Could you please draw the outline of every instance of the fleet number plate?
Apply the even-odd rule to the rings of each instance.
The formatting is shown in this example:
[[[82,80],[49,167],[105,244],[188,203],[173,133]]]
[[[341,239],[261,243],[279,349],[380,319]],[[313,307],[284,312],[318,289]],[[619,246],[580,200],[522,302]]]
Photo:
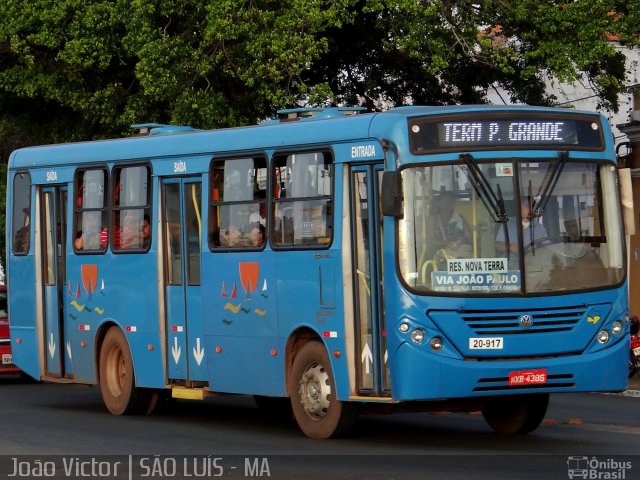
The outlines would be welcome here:
[[[12,360],[12,354],[3,354],[2,357],[2,364],[4,365],[8,365],[13,363]]]
[[[537,369],[539,370],[516,371],[509,373],[509,386],[527,385],[531,385],[546,384],[547,380],[547,371],[543,369]]]
[[[469,338],[469,349],[473,350],[482,349],[495,350],[499,350],[503,349],[503,337],[484,337],[482,338]]]

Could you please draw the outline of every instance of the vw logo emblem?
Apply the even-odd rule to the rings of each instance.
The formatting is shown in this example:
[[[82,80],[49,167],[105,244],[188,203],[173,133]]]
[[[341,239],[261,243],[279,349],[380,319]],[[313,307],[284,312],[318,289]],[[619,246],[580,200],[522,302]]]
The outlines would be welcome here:
[[[520,315],[519,321],[520,325],[524,328],[528,328],[532,326],[533,322],[532,318],[529,314],[525,314],[521,316]]]

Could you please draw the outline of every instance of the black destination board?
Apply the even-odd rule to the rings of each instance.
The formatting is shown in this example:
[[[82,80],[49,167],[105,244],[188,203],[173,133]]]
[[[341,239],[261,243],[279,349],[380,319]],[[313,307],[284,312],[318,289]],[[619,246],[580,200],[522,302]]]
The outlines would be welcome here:
[[[418,119],[411,119],[409,123],[409,134],[412,154],[431,153],[442,151],[466,151],[494,149],[539,149],[604,150],[604,144],[602,127],[598,116],[572,115],[549,115],[545,116],[535,115],[529,116],[523,115],[503,117],[496,115],[491,117],[469,114],[443,117],[425,117]]]

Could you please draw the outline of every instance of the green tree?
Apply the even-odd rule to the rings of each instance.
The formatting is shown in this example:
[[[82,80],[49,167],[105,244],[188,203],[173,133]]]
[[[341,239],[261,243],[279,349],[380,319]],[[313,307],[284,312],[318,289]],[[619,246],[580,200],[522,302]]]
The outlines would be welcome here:
[[[19,145],[113,137],[127,134],[130,124],[146,121],[187,124],[206,129],[243,125],[271,116],[276,109],[304,104],[361,104],[373,109],[409,103],[424,104],[483,103],[488,86],[498,84],[508,91],[513,100],[534,104],[552,104],[544,88],[545,76],[571,82],[583,71],[597,91],[602,106],[616,110],[618,94],[624,92],[625,60],[606,35],[615,34],[630,47],[638,43],[640,0],[443,0],[209,0],[205,2],[190,0],[4,0],[0,5],[0,160],[6,163],[10,149]]]

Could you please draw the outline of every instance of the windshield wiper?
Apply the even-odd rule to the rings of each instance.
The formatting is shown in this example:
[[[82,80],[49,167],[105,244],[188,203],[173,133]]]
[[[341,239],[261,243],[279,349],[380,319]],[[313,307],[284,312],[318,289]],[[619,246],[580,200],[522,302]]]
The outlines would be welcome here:
[[[473,157],[469,154],[461,154],[460,159],[467,167],[474,189],[487,209],[494,223],[505,223],[509,220],[506,214],[503,196],[499,184],[498,187],[498,196],[494,191],[490,183],[482,171]]]
[[[554,163],[550,171],[548,181],[541,186],[537,200],[534,199],[531,211],[532,218],[539,218],[542,214],[553,192],[566,163],[568,159],[568,152],[563,151],[558,154],[558,161]]]

